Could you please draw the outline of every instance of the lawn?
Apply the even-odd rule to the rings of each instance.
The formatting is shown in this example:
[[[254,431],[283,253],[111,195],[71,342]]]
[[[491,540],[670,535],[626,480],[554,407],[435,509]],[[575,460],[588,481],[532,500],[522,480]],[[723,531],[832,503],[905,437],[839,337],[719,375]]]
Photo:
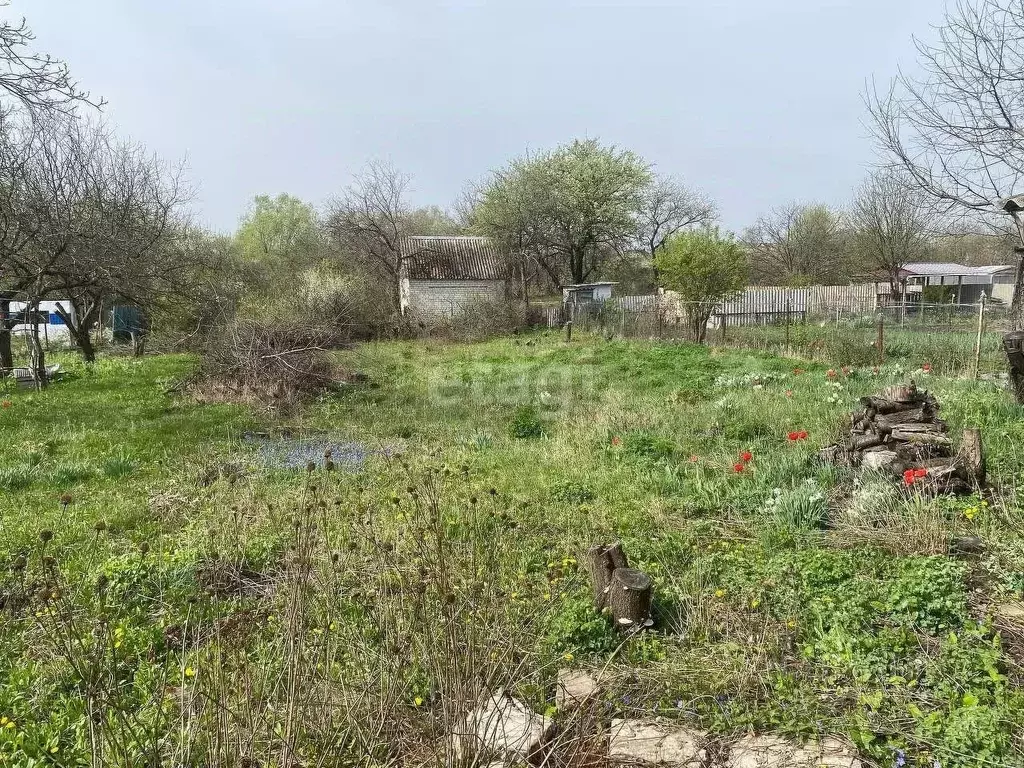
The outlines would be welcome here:
[[[604,670],[604,707],[610,716],[663,716],[726,736],[754,731],[798,737],[843,735],[878,765],[1015,766],[1024,762],[1021,624],[1009,615],[1024,595],[1024,544],[1017,480],[1024,468],[1024,412],[997,386],[884,366],[840,372],[756,352],[579,337],[569,344],[552,332],[462,346],[422,341],[373,344],[337,354],[339,364],[368,376],[295,412],[281,415],[228,404],[200,404],[175,386],[195,365],[188,357],[102,358],[91,370],[67,358],[68,376],[44,392],[0,392],[0,558],[8,564],[0,589],[0,765],[290,765],[423,764],[482,687],[504,687],[556,719],[554,676],[564,666]],[[993,488],[980,497],[928,500],[907,489],[816,463],[815,453],[837,437],[857,397],[911,375],[936,392],[954,434],[965,425],[983,427]],[[618,540],[655,582],[655,629],[625,638],[594,610],[583,557],[589,546]],[[980,536],[983,554],[950,557],[951,541]]]

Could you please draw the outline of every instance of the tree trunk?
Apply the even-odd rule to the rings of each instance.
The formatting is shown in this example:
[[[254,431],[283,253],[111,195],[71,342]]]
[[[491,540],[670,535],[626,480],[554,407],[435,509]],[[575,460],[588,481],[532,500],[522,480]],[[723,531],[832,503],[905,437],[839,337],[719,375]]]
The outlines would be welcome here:
[[[12,323],[10,321],[10,308],[11,302],[9,298],[4,297],[0,299],[0,375],[4,375],[13,368],[13,356],[11,332]]]
[[[965,428],[962,437],[961,456],[966,470],[973,481],[980,487],[985,482],[986,471],[981,428]]]
[[[37,318],[38,302],[29,303],[30,328],[31,368],[34,376],[36,388],[41,389],[47,385],[47,380],[45,352],[39,336],[39,324]]]
[[[612,575],[608,591],[608,604],[617,627],[625,628],[652,626],[651,609],[653,582],[650,577],[638,570],[627,568],[617,568]]]
[[[588,550],[587,558],[594,595],[594,602],[595,610],[602,611],[606,605],[612,576],[616,569],[628,567],[628,561],[620,542],[610,545],[595,545]]]

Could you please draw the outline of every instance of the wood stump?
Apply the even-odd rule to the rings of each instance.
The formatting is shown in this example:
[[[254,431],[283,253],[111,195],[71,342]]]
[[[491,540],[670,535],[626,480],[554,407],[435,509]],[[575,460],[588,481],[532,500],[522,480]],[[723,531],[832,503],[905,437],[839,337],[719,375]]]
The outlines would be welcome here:
[[[982,439],[982,434],[980,428],[964,428],[962,437],[960,457],[969,476],[979,487],[984,484],[986,476],[985,460]]]
[[[651,608],[653,588],[653,581],[649,576],[638,570],[630,568],[619,568],[614,571],[608,593],[607,602],[616,625],[624,629],[636,627],[650,627],[654,623],[651,617]]]
[[[588,563],[594,595],[594,602],[595,610],[600,611],[606,606],[609,589],[614,571],[619,568],[628,568],[627,558],[620,542],[609,545],[595,545],[588,550]]]
[[[651,616],[651,606],[653,595],[653,582],[650,577],[638,570],[630,568],[621,542],[610,545],[595,545],[588,550],[587,558],[594,595],[594,606],[597,611],[608,609],[616,626],[622,629],[651,627],[653,623]]]

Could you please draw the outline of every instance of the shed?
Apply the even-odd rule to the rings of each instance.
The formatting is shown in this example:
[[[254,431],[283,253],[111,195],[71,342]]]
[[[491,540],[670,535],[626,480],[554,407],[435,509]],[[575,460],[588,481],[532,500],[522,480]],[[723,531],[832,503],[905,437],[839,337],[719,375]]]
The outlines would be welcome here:
[[[563,304],[580,304],[605,301],[612,297],[612,289],[618,282],[596,282],[568,285],[563,287]]]
[[[399,280],[401,312],[425,319],[435,319],[457,315],[475,303],[505,300],[507,287],[508,262],[489,238],[475,236],[412,236],[403,241]]]
[[[900,277],[905,287],[905,293],[909,296],[920,295],[926,286],[946,286],[952,288],[952,294],[957,304],[974,304],[981,300],[982,291],[988,296],[1008,303],[1012,301],[1016,277],[1016,267],[1008,265],[973,267],[955,263],[929,262],[917,262],[904,265],[900,272]]]

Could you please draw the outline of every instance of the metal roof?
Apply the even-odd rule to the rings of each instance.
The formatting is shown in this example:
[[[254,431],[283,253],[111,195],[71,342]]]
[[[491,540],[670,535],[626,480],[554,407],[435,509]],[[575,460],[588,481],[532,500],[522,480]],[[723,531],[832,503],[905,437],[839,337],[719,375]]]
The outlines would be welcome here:
[[[407,277],[414,280],[501,280],[505,278],[505,264],[498,251],[489,238],[470,236],[412,236],[403,241],[402,251]]]
[[[566,290],[589,289],[590,288],[618,285],[618,282],[595,282],[589,283],[573,284],[564,286],[565,291]]]
[[[1013,269],[1013,266],[977,267],[971,267],[956,263],[926,262],[904,264],[901,272],[908,275],[931,276],[954,276],[991,275],[1006,270]]]

